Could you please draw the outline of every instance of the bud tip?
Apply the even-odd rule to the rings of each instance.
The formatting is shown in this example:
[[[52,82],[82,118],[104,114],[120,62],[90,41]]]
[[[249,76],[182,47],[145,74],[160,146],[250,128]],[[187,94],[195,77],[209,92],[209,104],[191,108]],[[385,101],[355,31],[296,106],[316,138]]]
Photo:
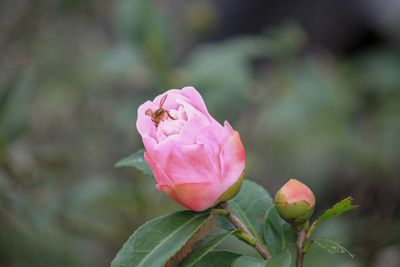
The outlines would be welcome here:
[[[315,204],[315,198],[313,192],[306,185],[295,179],[290,179],[277,193],[275,197],[275,205],[280,216],[289,223],[292,224],[293,228],[301,230],[308,221],[312,215],[314,210]]]

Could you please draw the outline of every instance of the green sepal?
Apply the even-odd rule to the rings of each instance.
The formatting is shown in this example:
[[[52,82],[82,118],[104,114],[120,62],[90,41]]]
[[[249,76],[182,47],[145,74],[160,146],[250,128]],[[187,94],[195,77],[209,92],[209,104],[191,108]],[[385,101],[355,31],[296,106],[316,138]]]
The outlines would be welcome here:
[[[224,192],[218,199],[216,203],[217,204],[228,201],[229,200],[236,196],[239,192],[243,183],[245,174],[244,170],[236,182],[229,187],[229,189]]]
[[[305,224],[309,221],[314,211],[315,206],[311,206],[307,201],[301,201],[289,204],[286,200],[283,195],[278,193],[275,199],[275,205],[278,212],[281,217],[290,224],[291,224],[294,230],[299,231],[303,230],[305,228]]]

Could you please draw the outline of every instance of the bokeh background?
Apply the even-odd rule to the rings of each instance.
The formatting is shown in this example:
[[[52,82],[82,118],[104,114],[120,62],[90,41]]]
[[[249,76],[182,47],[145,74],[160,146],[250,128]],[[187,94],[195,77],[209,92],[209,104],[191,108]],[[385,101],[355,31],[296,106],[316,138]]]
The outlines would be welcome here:
[[[360,0],[346,1],[324,0],[283,1],[271,0],[158,1],[154,0],[2,0],[0,4],[0,267],[45,266],[107,266],[128,236],[147,219],[181,208],[154,189],[154,180],[133,169],[115,169],[113,163],[143,147],[135,126],[137,106],[167,89],[193,85],[202,93],[210,111],[220,122],[227,120],[240,132],[247,151],[247,177],[260,183],[272,194],[290,178],[296,177],[309,185],[318,198],[317,214],[342,197],[352,195],[361,208],[330,223],[322,224],[318,235],[339,240],[357,256],[353,259],[345,255],[333,256],[315,247],[306,257],[306,266],[377,267],[399,267],[400,260],[400,2],[395,0]]]

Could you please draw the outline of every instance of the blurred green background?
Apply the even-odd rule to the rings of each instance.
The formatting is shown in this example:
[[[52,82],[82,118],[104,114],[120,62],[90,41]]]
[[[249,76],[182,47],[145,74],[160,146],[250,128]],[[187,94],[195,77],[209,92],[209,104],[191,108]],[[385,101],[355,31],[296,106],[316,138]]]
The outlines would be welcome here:
[[[240,132],[247,151],[247,177],[260,183],[272,194],[290,178],[298,178],[310,186],[317,197],[317,213],[350,194],[360,206],[358,210],[321,226],[318,235],[339,240],[356,256],[353,260],[345,255],[333,256],[315,247],[306,257],[306,266],[377,267],[399,267],[400,262],[400,5],[395,1],[307,1],[216,1],[86,0],[10,0],[0,2],[0,267],[45,266],[107,266],[128,236],[147,219],[181,208],[155,189],[153,180],[132,169],[115,169],[113,163],[143,147],[135,126],[137,106],[167,89],[194,85],[204,97],[210,112],[221,122],[227,120]]]

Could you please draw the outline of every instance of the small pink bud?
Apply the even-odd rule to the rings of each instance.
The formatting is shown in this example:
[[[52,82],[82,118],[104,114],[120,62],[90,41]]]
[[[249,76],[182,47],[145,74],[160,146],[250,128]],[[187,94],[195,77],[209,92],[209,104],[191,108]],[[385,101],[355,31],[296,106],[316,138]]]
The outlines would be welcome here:
[[[315,206],[315,198],[313,192],[304,184],[295,179],[290,179],[277,193],[275,197],[275,205],[280,216],[289,223],[296,229],[301,230],[305,223],[307,223],[313,213]]]

